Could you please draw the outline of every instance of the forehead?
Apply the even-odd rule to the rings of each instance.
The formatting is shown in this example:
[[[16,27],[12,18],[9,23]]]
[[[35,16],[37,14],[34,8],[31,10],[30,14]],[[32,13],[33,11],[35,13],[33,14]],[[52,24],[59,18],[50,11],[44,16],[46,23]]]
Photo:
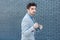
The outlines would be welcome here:
[[[32,6],[29,8],[36,8],[36,6]]]

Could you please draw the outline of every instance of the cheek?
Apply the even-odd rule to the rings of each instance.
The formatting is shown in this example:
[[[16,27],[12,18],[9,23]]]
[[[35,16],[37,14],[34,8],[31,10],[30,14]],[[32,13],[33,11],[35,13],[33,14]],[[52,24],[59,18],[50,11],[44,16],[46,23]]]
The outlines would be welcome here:
[[[33,11],[34,10],[30,10],[31,14]]]
[[[33,9],[31,12],[32,13],[34,13]]]

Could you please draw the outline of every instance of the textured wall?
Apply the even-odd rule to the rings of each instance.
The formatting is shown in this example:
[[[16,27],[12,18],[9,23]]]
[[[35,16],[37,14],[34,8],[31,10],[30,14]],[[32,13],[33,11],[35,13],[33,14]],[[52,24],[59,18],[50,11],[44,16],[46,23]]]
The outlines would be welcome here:
[[[60,28],[60,17],[59,19],[60,15],[60,7],[59,3],[60,5],[60,0],[0,0],[0,40],[20,40],[21,38],[21,25],[20,27],[21,21],[26,12],[26,7],[25,6],[30,2],[36,2],[38,6],[37,9],[37,15],[35,16],[35,20],[36,19],[38,23],[42,24],[44,26],[43,30],[36,32],[35,35],[36,40],[59,40],[60,38],[60,30],[59,32]]]

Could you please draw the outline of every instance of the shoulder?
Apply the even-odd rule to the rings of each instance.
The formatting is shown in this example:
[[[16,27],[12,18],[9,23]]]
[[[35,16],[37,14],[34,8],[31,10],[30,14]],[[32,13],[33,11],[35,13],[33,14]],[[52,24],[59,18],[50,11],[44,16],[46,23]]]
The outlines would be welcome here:
[[[23,18],[21,24],[29,24],[31,21],[30,17],[28,17],[30,16],[26,14]]]
[[[23,22],[25,20],[26,21],[30,20],[30,18],[28,14],[26,14],[23,18]]]

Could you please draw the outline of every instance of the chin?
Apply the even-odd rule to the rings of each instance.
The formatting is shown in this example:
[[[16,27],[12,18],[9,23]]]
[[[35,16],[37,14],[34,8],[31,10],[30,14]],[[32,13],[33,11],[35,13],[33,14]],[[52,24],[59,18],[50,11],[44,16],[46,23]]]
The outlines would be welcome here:
[[[34,16],[36,14],[31,14]]]

